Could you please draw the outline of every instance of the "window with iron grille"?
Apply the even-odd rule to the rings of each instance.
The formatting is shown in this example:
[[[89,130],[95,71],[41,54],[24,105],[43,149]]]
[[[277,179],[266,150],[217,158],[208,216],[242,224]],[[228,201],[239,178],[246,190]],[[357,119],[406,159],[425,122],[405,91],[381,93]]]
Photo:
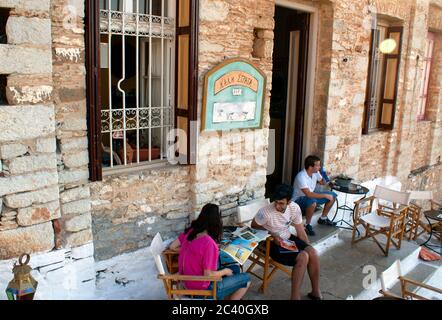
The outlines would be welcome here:
[[[197,58],[196,40],[197,28],[197,0],[101,0],[90,2],[88,9],[89,15],[87,20],[88,32],[87,38],[88,48],[88,85],[89,127],[91,162],[91,180],[100,180],[102,171],[123,168],[137,168],[141,165],[156,164],[167,161],[171,145],[184,145],[175,153],[189,156],[187,136],[170,141],[169,132],[175,128],[180,128],[189,133],[191,120],[195,120],[197,80],[196,64]],[[182,35],[187,35],[186,46],[182,44]],[[187,21],[187,25],[182,25],[183,20]]]
[[[367,81],[367,87],[364,112],[363,133],[366,134],[373,130],[380,129],[392,129],[394,123],[399,77],[400,60],[403,28],[400,26],[392,26],[387,22],[380,20],[377,24],[375,29],[372,29],[370,45],[369,62],[369,67]],[[392,39],[396,45],[392,51],[387,53],[382,53],[380,47],[385,39]]]

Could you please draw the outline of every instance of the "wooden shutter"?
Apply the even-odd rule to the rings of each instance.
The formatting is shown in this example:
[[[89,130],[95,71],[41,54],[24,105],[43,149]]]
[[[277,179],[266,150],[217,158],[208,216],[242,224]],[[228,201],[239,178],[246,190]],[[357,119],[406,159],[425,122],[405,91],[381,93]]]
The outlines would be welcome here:
[[[180,164],[195,164],[196,160],[196,146],[197,128],[195,124],[197,117],[197,101],[198,79],[198,49],[197,45],[198,25],[198,0],[177,0],[176,37],[176,83],[175,112],[175,120],[176,128],[182,130],[186,135],[178,135],[177,140],[177,150],[176,155]]]
[[[381,96],[379,117],[378,122],[380,128],[387,129],[392,129],[394,124],[395,112],[397,101],[397,96],[399,77],[400,61],[402,41],[403,27],[389,27],[387,30],[386,38],[391,38],[396,41],[397,45],[394,51],[389,54],[385,54],[383,69],[383,84],[381,88]]]
[[[85,35],[86,45],[86,61],[87,75],[86,79],[88,123],[89,157],[90,181],[98,181],[102,180],[101,153],[101,111],[100,88],[100,74],[99,70],[100,66],[100,36],[99,25],[100,21],[99,8],[99,0],[86,1],[86,21],[85,25],[86,31]]]
[[[375,93],[375,84],[372,80],[375,78],[374,67],[375,69],[374,58],[375,58],[374,53],[375,55],[374,49],[377,45],[375,39],[379,39],[379,36],[375,38],[375,33],[379,33],[379,30],[373,29],[371,31],[370,45],[369,54],[369,59],[368,72],[366,88],[366,93],[364,105],[364,113],[362,129],[362,134],[368,134],[370,114],[370,105],[372,102],[372,98]]]
[[[426,48],[424,60],[424,76],[422,85],[421,90],[419,105],[418,114],[417,116],[418,120],[424,120],[425,118],[426,109],[428,98],[428,90],[430,77],[430,73],[432,60],[432,56],[434,44],[434,35],[428,31],[426,41]]]

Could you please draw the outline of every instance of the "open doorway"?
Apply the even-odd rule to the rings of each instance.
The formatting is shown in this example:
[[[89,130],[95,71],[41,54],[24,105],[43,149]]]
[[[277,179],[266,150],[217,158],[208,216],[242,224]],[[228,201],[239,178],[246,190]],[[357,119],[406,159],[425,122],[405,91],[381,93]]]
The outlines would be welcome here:
[[[275,169],[273,173],[267,176],[266,191],[266,198],[271,195],[276,185],[282,183],[292,184],[295,176],[302,167],[303,138],[306,96],[309,32],[310,13],[300,11],[276,5],[275,12],[275,18],[272,85],[270,108],[270,129],[275,131]]]

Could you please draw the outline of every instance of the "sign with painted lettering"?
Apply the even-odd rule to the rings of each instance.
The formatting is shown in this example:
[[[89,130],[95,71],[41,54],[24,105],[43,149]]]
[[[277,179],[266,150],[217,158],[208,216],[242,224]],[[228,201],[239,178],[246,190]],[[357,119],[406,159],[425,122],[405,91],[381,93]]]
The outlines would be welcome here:
[[[241,59],[231,59],[225,61],[208,72],[205,77],[203,97],[202,120],[201,131],[213,131],[252,128],[261,128],[264,99],[265,82],[265,77],[264,73],[247,60]]]

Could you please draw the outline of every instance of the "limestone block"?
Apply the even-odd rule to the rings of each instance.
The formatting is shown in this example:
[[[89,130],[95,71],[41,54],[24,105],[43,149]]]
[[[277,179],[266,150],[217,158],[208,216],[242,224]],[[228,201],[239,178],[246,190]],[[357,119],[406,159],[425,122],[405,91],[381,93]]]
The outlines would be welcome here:
[[[73,233],[69,233],[66,237],[66,242],[67,246],[72,247],[77,247],[88,243],[92,241],[92,231],[91,229],[88,229]]]
[[[6,89],[6,93],[7,99],[10,105],[36,104],[41,104],[50,102],[52,97],[53,87],[49,85],[29,86],[22,83],[17,85],[8,85]]]
[[[18,224],[16,223],[15,219],[11,221],[0,221],[0,232],[3,231],[16,229],[18,228]]]
[[[268,30],[262,29],[257,32],[257,37],[261,39],[265,39],[272,40],[274,39],[274,34],[272,30]]]
[[[189,216],[189,213],[187,212],[178,212],[176,213],[168,213],[166,217],[166,219],[172,220],[175,219],[179,219],[184,218]]]
[[[5,197],[5,204],[10,208],[25,208],[30,206],[34,204],[41,204],[46,203],[57,200],[59,196],[59,188],[56,186],[36,191],[9,195]]]
[[[44,205],[38,205],[31,207],[18,210],[17,221],[20,226],[27,226],[37,224],[48,221],[56,219],[60,217],[60,206],[59,201],[55,201]]]
[[[326,151],[330,150],[334,150],[337,148],[340,138],[339,136],[327,136],[326,138],[325,149]]]
[[[0,133],[0,142],[7,141],[12,141],[37,138],[38,137],[54,133],[55,129],[55,122],[54,109],[52,106],[34,105],[32,106],[0,106]]]
[[[80,170],[76,170],[64,171],[59,174],[59,180],[60,184],[65,184],[85,182],[88,180],[89,176],[89,171],[86,169],[82,169]]]
[[[55,153],[56,151],[56,139],[54,138],[47,138],[43,139],[38,139],[36,144],[36,148],[37,152],[46,153]]]
[[[229,13],[229,6],[227,2],[223,1],[206,0],[202,0],[200,7],[200,14],[199,19],[202,21],[211,21],[209,22],[220,21],[218,22],[224,21],[227,17]]]
[[[28,147],[22,144],[12,144],[4,145],[0,146],[0,158],[3,159],[11,159],[16,157],[21,156],[28,152]]]
[[[63,215],[73,214],[77,214],[89,212],[91,209],[91,202],[88,198],[87,200],[81,200],[68,203],[62,205],[62,211]]]
[[[83,151],[81,152],[71,153],[67,153],[63,155],[63,161],[66,167],[71,168],[79,167],[87,165],[89,161],[88,151]]]
[[[72,188],[74,189],[69,189],[60,194],[61,201],[62,203],[66,203],[78,200],[85,199],[90,197],[90,190],[89,186],[82,186],[84,187]]]
[[[225,50],[223,46],[217,43],[213,43],[206,40],[202,40],[199,44],[199,51],[203,53],[205,52],[214,53],[220,53],[225,51]]]
[[[86,118],[70,117],[63,121],[61,128],[62,131],[86,131],[87,127]]]
[[[51,23],[50,19],[32,18],[23,17],[19,16],[11,16],[8,20],[6,26],[6,31],[8,43],[13,44],[28,44],[47,45],[51,45]]]
[[[48,12],[50,8],[50,0],[41,0],[37,1],[33,0],[0,0],[0,7],[9,8],[13,8],[27,10]]]
[[[0,44],[0,57],[2,57],[2,62],[0,65],[0,74],[10,74],[14,73],[27,74],[48,74],[52,73],[52,53],[50,48],[45,49],[24,47],[15,45]]]
[[[52,186],[58,184],[58,177],[57,172],[39,172],[37,173],[11,177],[0,178],[0,196],[18,193],[19,192],[31,191],[40,189],[48,186]]]
[[[83,150],[88,148],[88,141],[87,137],[78,137],[80,138],[63,139],[61,140],[61,144],[60,144],[62,153],[69,150],[82,149],[84,149]]]
[[[69,232],[76,232],[90,228],[91,228],[92,220],[91,215],[90,213],[86,213],[78,216],[76,216],[66,221],[65,222],[65,230]]]
[[[32,253],[33,252],[39,252],[51,250],[54,246],[54,232],[52,227],[52,223],[49,222],[45,223],[27,227],[14,229],[0,232],[0,259],[3,260],[9,259],[17,257],[24,252]]]
[[[47,169],[57,169],[57,162],[55,153],[52,154],[48,154],[33,156],[27,156],[16,158],[10,161],[9,166],[9,170],[11,174],[16,175],[35,171],[39,171]]]

